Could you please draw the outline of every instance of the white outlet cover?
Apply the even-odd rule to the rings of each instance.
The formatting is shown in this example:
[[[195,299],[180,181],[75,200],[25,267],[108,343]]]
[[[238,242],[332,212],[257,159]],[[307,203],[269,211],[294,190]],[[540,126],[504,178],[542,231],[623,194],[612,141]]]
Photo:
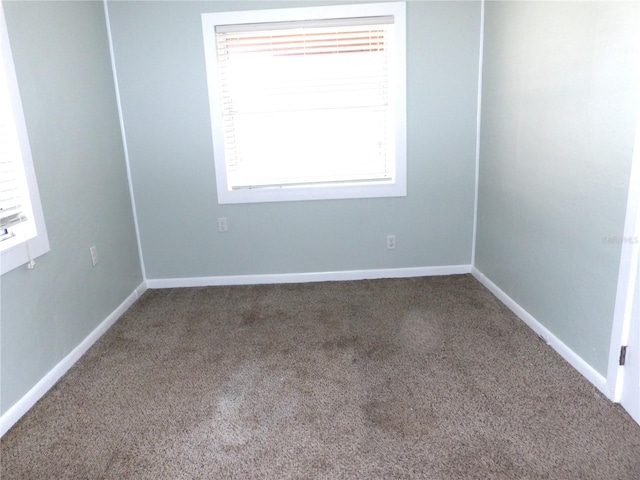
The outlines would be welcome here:
[[[388,235],[387,238],[387,249],[395,249],[396,247],[396,236],[394,235]]]
[[[99,260],[96,246],[92,246],[91,248],[90,246],[90,252],[92,261],[92,265],[94,266],[98,264]]]

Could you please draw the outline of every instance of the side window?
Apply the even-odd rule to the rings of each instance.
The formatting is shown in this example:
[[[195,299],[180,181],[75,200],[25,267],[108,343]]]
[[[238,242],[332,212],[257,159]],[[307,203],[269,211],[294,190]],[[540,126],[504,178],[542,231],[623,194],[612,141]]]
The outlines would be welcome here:
[[[406,196],[405,3],[382,3],[353,5],[202,14],[218,196],[219,203],[233,203],[397,196]]]
[[[3,10],[0,3],[0,256],[0,272],[3,274],[24,264],[31,269],[35,264],[34,258],[49,251],[49,244],[43,217],[20,98]]]

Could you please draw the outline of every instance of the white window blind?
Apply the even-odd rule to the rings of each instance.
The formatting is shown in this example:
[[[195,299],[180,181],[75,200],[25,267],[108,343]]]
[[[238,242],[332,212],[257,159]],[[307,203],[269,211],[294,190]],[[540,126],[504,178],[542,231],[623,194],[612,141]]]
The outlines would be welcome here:
[[[26,179],[22,158],[22,154],[19,141],[7,78],[7,73],[4,67],[5,63],[4,58],[0,56],[0,195],[0,248],[17,235],[17,226],[21,224],[30,223],[32,224],[20,226],[19,233],[22,239],[34,237],[35,233],[35,228]]]
[[[227,182],[229,189],[236,189],[328,183],[389,182],[395,178],[395,129],[393,47],[394,20],[392,16],[300,21],[216,26],[216,45]]]

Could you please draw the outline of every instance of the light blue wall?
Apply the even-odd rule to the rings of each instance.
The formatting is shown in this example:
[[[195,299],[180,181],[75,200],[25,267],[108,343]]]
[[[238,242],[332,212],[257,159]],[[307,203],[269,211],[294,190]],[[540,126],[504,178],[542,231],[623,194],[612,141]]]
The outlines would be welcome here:
[[[472,247],[480,9],[479,2],[409,2],[407,6],[408,64],[408,194],[407,198],[343,200],[219,206],[217,202],[200,13],[223,10],[301,6],[299,2],[182,2],[109,2],[112,33],[146,271],[149,279],[163,278],[334,271],[470,264]],[[216,217],[228,217],[229,233],[217,233]],[[386,234],[397,234],[397,250],[386,251]]]
[[[606,240],[622,236],[640,88],[640,2],[486,2],[477,242],[475,262],[477,268],[601,374],[606,375],[621,244]]]
[[[0,334],[1,338],[1,408],[2,414],[23,396],[140,285],[142,278],[138,254],[112,75],[103,6],[101,2],[3,2],[30,141],[52,251],[37,259],[36,269],[19,268],[1,276]],[[100,261],[96,267],[92,267],[89,249],[90,245],[97,245]]]

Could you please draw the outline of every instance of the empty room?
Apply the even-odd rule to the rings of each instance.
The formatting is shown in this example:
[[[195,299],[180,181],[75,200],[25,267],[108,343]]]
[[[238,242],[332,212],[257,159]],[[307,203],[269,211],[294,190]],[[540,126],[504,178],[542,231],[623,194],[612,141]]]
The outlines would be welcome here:
[[[237,478],[408,479],[522,478],[639,479],[640,471],[640,3],[631,1],[191,1],[104,0],[46,1],[1,0],[0,35],[2,58],[0,147],[0,478],[7,479]]]

